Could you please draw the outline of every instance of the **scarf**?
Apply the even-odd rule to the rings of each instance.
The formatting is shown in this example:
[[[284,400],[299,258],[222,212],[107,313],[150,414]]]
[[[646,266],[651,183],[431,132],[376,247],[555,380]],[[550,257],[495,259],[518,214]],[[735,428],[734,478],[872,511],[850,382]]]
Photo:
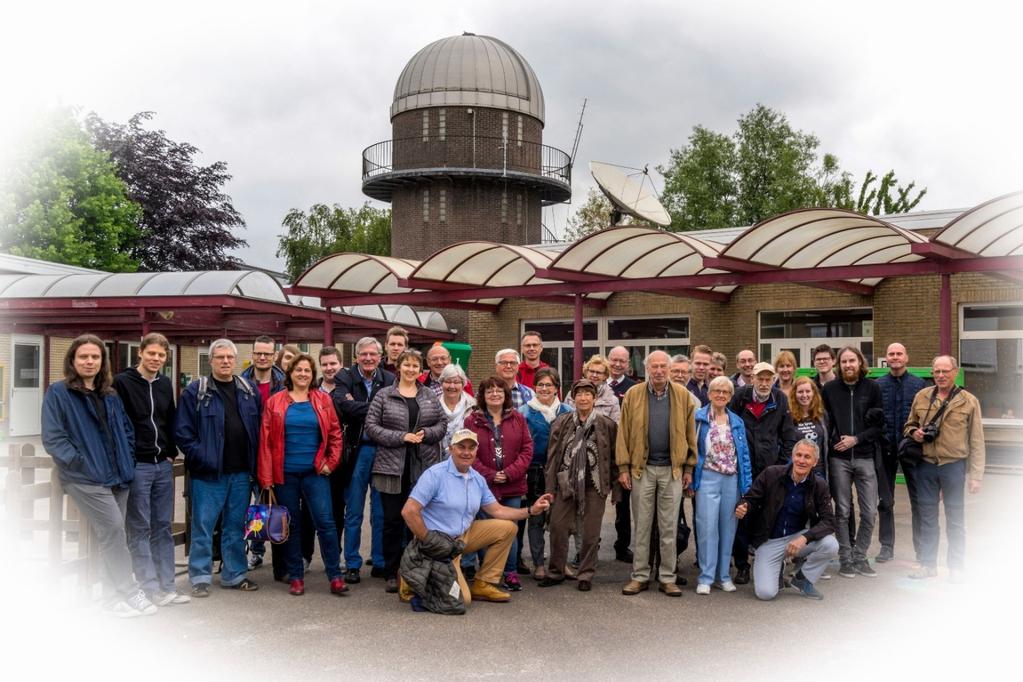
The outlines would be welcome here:
[[[474,398],[463,392],[458,404],[453,409],[449,409],[442,397],[439,401],[446,417],[448,421],[448,426],[442,444],[442,448],[446,451],[451,442],[454,432],[464,427],[465,418],[467,414],[476,404]]]
[[[597,454],[594,433],[595,411],[591,411],[585,421],[580,421],[577,414],[573,418],[575,429],[573,439],[567,447],[561,469],[568,469],[568,488],[565,492],[565,498],[575,498],[577,519],[581,522],[585,512],[585,500],[586,476],[588,471],[595,489],[602,495],[606,495],[605,491],[601,490],[599,473],[597,467]]]
[[[553,401],[550,406],[545,405],[540,402],[538,397],[533,398],[526,404],[532,409],[542,414],[546,422],[550,425],[557,416],[558,417],[561,404],[560,400],[555,396]]]

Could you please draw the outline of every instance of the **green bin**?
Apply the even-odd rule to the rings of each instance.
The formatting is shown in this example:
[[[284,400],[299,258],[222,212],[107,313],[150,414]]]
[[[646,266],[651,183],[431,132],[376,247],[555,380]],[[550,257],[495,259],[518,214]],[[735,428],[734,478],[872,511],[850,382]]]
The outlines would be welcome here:
[[[452,362],[462,367],[464,371],[468,372],[469,363],[472,352],[472,348],[470,344],[451,341],[444,341],[441,345],[448,349],[452,359]]]

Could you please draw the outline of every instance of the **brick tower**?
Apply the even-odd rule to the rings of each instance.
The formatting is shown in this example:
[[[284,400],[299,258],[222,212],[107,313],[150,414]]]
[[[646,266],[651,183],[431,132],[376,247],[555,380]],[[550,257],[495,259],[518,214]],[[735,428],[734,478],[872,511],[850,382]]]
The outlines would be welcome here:
[[[541,241],[541,206],[566,201],[571,195],[570,158],[565,152],[542,144],[545,98],[532,68],[512,47],[495,38],[467,33],[435,41],[418,52],[408,63],[398,79],[391,108],[392,139],[369,146],[363,153],[363,190],[366,195],[392,204],[391,255],[420,260],[446,245],[465,240],[485,239],[519,245]]]

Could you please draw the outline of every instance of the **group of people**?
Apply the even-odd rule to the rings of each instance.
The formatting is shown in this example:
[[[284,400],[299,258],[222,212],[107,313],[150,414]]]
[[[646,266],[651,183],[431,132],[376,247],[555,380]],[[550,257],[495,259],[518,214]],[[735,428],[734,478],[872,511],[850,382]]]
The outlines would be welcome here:
[[[699,573],[695,593],[732,592],[752,580],[757,598],[772,599],[785,585],[818,600],[817,584],[837,554],[841,576],[876,576],[867,553],[879,514],[880,564],[894,558],[894,487],[901,443],[919,443],[923,458],[902,461],[910,495],[917,579],[937,576],[938,505],[945,503],[952,579],[962,579],[965,538],[963,490],[978,491],[985,466],[979,402],[956,384],[956,359],[942,354],[933,361],[934,387],[907,372],[908,354],[898,342],[887,347],[888,374],[873,382],[859,348],[820,346],[814,351],[815,377],[795,377],[797,360],[787,351],[768,364],[747,348],[736,354],[737,373],[727,376],[725,356],[699,344],[688,357],[655,350],[642,359],[643,378],[634,378],[631,352],[621,345],[586,361],[581,379],[564,388],[556,370],[543,363],[541,334],[526,331],[518,346],[496,352],[493,372],[474,387],[443,345],[435,344],[424,355],[410,346],[407,332],[395,326],[383,340],[365,336],[354,345],[354,365],[343,369],[339,350],[327,345],[314,357],[262,335],[253,342],[250,367],[237,375],[238,351],[233,341],[218,338],[209,347],[210,374],[188,384],[175,404],[172,382],[162,372],[170,346],[161,334],[147,334],[140,343],[138,364],[112,377],[104,343],[88,333],[73,340],[64,363],[64,380],[49,387],[43,405],[43,440],[65,488],[96,530],[114,614],[129,617],[208,596],[216,571],[222,588],[249,592],[259,588],[248,574],[264,562],[264,544],[244,538],[245,509],[268,491],[291,512],[288,540],[272,547],[273,576],[297,596],[302,593],[316,537],[331,594],[342,595],[362,580],[362,529],[369,496],[371,576],[417,608],[459,613],[470,600],[507,602],[528,574],[544,589],[572,580],[580,592],[592,589],[607,502],[615,506],[615,558],[633,566],[622,594],[635,595],[655,584],[668,597],[682,596],[677,539],[686,497],[691,499]],[[191,513],[188,561],[190,593],[178,592],[174,578],[172,460],[184,453]],[[859,514],[852,511],[854,485]]]

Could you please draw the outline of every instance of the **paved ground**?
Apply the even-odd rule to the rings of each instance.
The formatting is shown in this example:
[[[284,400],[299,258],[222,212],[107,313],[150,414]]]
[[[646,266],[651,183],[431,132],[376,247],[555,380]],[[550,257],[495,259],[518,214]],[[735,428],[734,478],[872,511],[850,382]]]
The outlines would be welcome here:
[[[156,617],[115,622],[89,608],[72,607],[52,589],[33,589],[30,566],[19,566],[5,549],[3,564],[8,633],[1,637],[8,672],[30,670],[47,677],[90,670],[112,679],[335,679],[339,676],[410,680],[444,678],[629,678],[678,679],[692,676],[805,679],[814,677],[871,680],[902,675],[947,677],[1008,672],[1003,666],[1015,658],[1019,598],[1013,570],[1021,565],[1017,507],[1023,476],[988,476],[981,494],[968,498],[970,584],[954,587],[943,577],[920,584],[904,577],[911,566],[907,501],[900,485],[897,560],[878,567],[879,578],[833,579],[819,583],[826,600],[815,603],[788,592],[769,604],[756,601],[750,584],[732,595],[715,591],[708,597],[695,596],[691,547],[683,570],[691,582],[682,599],[670,599],[654,591],[627,598],[619,593],[629,568],[610,559],[607,540],[592,593],[578,593],[572,583],[540,591],[530,579],[510,604],[474,603],[463,618],[418,614],[383,592],[382,581],[366,578],[343,598],[330,596],[317,558],[303,598],[289,597],[284,584],[272,583],[269,566],[250,574],[264,588],[250,595],[216,589],[208,600],[162,610]],[[604,538],[613,537],[610,512],[605,518]]]

